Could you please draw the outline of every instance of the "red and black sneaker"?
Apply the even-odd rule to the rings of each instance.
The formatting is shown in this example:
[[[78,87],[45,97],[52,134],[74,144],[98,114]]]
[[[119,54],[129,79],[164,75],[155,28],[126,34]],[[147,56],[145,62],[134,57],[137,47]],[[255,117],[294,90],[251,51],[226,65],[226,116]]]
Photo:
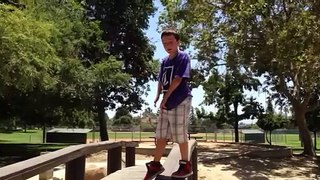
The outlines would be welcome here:
[[[145,175],[144,180],[151,180],[155,178],[165,170],[163,166],[162,166],[160,162],[155,161],[151,161],[151,162],[146,163],[147,171],[148,169],[146,176]]]
[[[171,177],[178,178],[185,178],[191,176],[193,174],[192,167],[190,161],[186,161],[180,160],[179,162],[180,166],[178,170],[177,171],[173,173]]]

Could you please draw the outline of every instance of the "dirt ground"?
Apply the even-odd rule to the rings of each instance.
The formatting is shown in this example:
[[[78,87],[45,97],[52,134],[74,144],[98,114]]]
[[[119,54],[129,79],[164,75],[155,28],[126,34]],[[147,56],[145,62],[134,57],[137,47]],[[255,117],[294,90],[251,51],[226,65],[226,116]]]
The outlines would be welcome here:
[[[243,180],[252,179],[256,180],[279,179],[283,180],[286,179],[295,180],[320,179],[320,163],[319,158],[302,157],[296,156],[284,158],[257,158],[249,157],[245,155],[246,152],[258,150],[263,147],[236,144],[214,143],[199,143],[198,147],[199,151],[198,155],[199,165],[199,172],[198,179],[202,180],[206,179],[211,180],[211,179],[220,180]]]
[[[320,163],[319,158],[302,157],[296,156],[278,159],[274,158],[255,158],[246,156],[245,153],[249,151],[259,150],[262,147],[245,145],[224,143],[200,142],[198,145],[198,180],[246,180],[250,179],[257,180],[265,180],[270,179],[289,180],[309,180],[320,179]],[[105,152],[86,158],[88,162],[99,162],[107,160]],[[147,161],[153,158],[150,156],[136,154],[136,160],[139,161],[143,160]]]

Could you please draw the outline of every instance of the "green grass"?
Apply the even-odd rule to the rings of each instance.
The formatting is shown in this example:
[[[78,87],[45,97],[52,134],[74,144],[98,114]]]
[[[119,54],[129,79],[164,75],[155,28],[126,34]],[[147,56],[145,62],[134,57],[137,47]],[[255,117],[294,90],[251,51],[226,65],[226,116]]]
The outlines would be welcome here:
[[[42,143],[42,130],[27,130],[27,132],[18,131],[8,132],[0,132],[0,143]],[[148,137],[154,136],[154,132],[115,132],[109,131],[108,134],[110,140],[115,140],[124,139],[137,141],[142,140],[153,140]],[[302,149],[298,134],[272,134],[272,144],[277,145],[291,146],[294,149]],[[205,140],[213,140],[217,139],[218,142],[227,142],[234,141],[234,136],[230,133],[224,133],[220,132],[216,134],[214,133],[199,133],[191,136],[201,136]],[[99,132],[91,132],[86,136],[90,139],[99,139]],[[320,147],[320,138],[318,138],[317,144],[318,150]],[[240,140],[242,137],[240,134]]]
[[[0,143],[42,143],[42,131],[40,130],[27,130],[27,132],[17,131],[1,131],[0,134]]]

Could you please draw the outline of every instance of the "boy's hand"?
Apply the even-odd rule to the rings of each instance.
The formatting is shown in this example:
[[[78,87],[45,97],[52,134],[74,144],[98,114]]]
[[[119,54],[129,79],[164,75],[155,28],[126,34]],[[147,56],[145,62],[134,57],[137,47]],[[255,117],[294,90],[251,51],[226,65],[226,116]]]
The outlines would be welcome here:
[[[157,95],[154,101],[154,107],[156,107],[156,104],[159,99],[159,95]]]
[[[165,105],[167,101],[167,99],[163,99],[160,106],[161,109],[167,109],[166,105]]]

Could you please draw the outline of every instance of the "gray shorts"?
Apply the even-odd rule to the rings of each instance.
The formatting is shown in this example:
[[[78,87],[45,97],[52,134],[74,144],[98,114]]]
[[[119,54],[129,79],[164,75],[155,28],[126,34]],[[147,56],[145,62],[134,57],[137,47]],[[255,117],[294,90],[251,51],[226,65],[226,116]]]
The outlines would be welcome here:
[[[190,96],[185,99],[182,103],[175,108],[170,110],[161,109],[159,117],[157,122],[156,133],[156,138],[159,139],[169,139],[173,142],[179,143],[183,143],[188,141],[187,135],[188,131],[188,127],[190,114],[192,97]]]

